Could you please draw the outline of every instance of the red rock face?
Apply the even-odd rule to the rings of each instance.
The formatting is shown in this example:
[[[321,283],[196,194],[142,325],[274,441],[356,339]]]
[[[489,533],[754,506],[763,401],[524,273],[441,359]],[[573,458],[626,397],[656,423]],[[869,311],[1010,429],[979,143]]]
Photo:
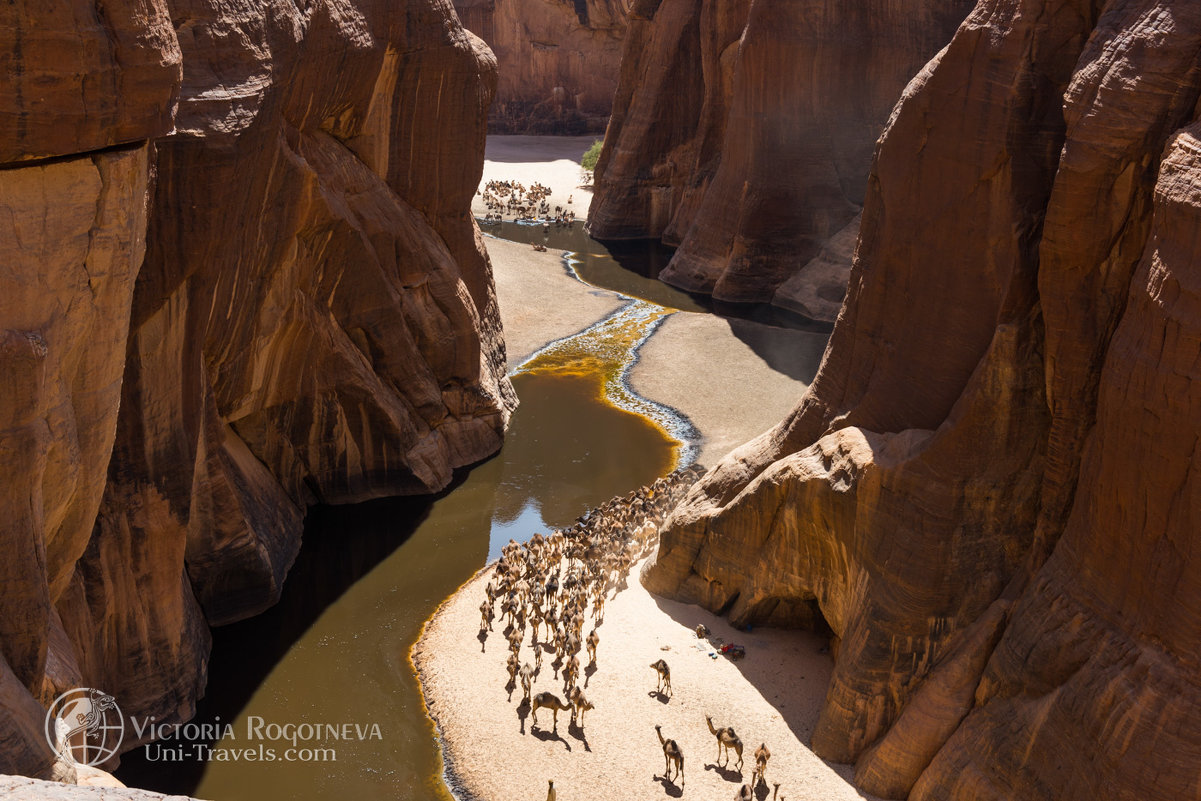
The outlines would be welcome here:
[[[817,379],[788,420],[730,455],[703,479],[673,518],[648,581],[653,588],[729,609],[737,621],[804,623],[821,615],[835,632],[836,667],[812,746],[825,757],[857,762],[856,780],[867,791],[893,799],[1196,798],[1201,733],[1192,723],[1201,709],[1201,568],[1192,459],[1201,428],[1201,306],[1197,227],[1201,210],[1201,152],[1196,109],[1201,90],[1201,10],[1150,0],[1093,7],[1060,0],[982,0],[948,46],[908,87],[881,140],[870,179],[848,297]]]
[[[842,303],[873,147],[904,84],[950,37],[971,6],[964,0],[949,3],[744,0],[700,3],[666,0],[638,5],[630,29],[614,113],[596,176],[596,191],[588,219],[597,238],[659,238],[680,248],[661,277],[674,285],[727,301],[771,302],[818,320],[833,321]]]
[[[482,38],[497,56],[499,79],[497,94],[489,115],[489,128],[493,133],[532,134],[579,134],[604,131],[612,109],[631,0],[453,0],[464,27]]]
[[[186,719],[204,685],[209,626],[252,615],[274,602],[297,550],[305,505],[439,490],[456,468],[494,453],[513,404],[489,265],[468,207],[482,168],[485,113],[495,88],[495,61],[483,43],[460,28],[448,0],[334,0],[310,4],[176,0],[106,5],[99,19],[87,4],[0,10],[11,38],[1,111],[0,219],[0,363],[14,390],[0,398],[0,450],[8,476],[1,492],[6,560],[0,571],[0,772],[45,773],[54,759],[41,739],[41,710],[58,691],[84,683],[117,695],[126,714]],[[77,37],[96,41],[72,62],[54,61],[51,50]]]

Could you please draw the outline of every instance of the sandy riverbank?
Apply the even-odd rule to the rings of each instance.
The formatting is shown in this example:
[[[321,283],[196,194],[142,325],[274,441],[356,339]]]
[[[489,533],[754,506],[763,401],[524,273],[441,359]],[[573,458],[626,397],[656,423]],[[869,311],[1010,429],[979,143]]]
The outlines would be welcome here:
[[[780,782],[780,793],[787,798],[829,801],[865,798],[849,784],[850,766],[828,765],[805,746],[813,730],[833,665],[822,639],[809,633],[765,629],[739,633],[703,609],[653,597],[633,578],[629,587],[607,603],[595,671],[586,676],[585,693],[596,708],[586,714],[584,728],[571,726],[568,713],[561,713],[556,733],[549,713],[542,709],[535,729],[519,685],[509,697],[505,667],[508,651],[499,622],[483,644],[478,640],[479,606],[488,575],[482,573],[451,598],[430,623],[414,652],[431,714],[438,723],[460,797],[491,801],[545,798],[548,779],[554,779],[559,800],[679,797],[727,799],[752,778],[754,749],[763,741],[771,751],[766,783],[756,788],[759,800],[770,796],[772,783]],[[716,726],[733,726],[745,744],[742,772],[716,765],[717,744],[704,719],[710,714]],[[662,782],[664,759],[654,725],[679,743],[685,758],[684,784]],[[700,622],[715,635],[746,647],[747,657],[737,662],[698,649],[694,628]],[[673,695],[666,699],[655,694],[655,673],[648,665],[662,657],[672,667]],[[548,657],[532,692],[550,691],[562,696],[562,682],[554,678]],[[522,651],[522,661],[533,661],[528,636]]]
[[[550,188],[552,193],[548,201],[552,206],[561,205],[574,211],[578,220],[585,220],[592,195],[591,189],[582,187],[583,174],[580,162],[583,154],[599,136],[564,137],[514,136],[488,136],[485,154],[484,170],[481,186],[492,180],[505,181],[517,181],[528,187],[537,182]],[[472,213],[482,218],[489,211],[483,202],[482,196],[477,194],[473,200]]]

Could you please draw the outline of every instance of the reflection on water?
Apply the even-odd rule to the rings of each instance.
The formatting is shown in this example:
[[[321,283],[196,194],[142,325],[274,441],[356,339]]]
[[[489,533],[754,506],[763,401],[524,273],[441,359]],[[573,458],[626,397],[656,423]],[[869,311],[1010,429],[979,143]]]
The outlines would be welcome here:
[[[118,776],[131,785],[225,801],[289,799],[448,799],[432,723],[427,719],[407,653],[436,606],[489,560],[510,537],[525,539],[540,530],[568,525],[583,511],[670,471],[675,443],[647,420],[603,403],[601,377],[536,373],[513,378],[521,401],[499,456],[464,473],[453,488],[435,499],[389,499],[351,506],[317,508],[309,514],[302,551],[278,605],[257,618],[215,630],[208,694],[194,720],[199,723],[233,722],[235,738],[214,745],[218,753],[260,744],[245,737],[249,715],[271,723],[379,723],[383,738],[300,744],[336,748],[336,762],[210,762],[206,769],[193,758],[176,763],[146,762],[142,748],[124,757]],[[282,756],[291,743],[266,743]]]

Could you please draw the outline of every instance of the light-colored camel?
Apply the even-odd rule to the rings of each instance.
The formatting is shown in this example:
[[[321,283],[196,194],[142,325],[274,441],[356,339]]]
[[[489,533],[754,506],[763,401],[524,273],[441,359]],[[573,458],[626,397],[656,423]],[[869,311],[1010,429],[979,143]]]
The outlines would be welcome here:
[[[677,771],[676,778],[680,778],[680,785],[684,784],[682,772],[684,758],[680,748],[674,739],[667,739],[663,737],[660,725],[656,725],[655,729],[658,735],[665,758],[665,770],[664,779],[671,783],[670,769],[674,762]]]
[[[531,712],[533,720],[533,725],[537,726],[537,711],[541,708],[551,709],[553,713],[553,729],[557,732],[557,715],[558,711],[570,711],[572,706],[551,692],[543,692],[533,696],[531,707]]]
[[[658,692],[665,691],[667,695],[672,696],[670,669],[665,660],[661,659],[650,665],[656,672],[658,678],[656,690]]]
[[[553,780],[548,780],[548,786],[547,801],[556,801],[557,797],[555,789],[554,790]]]
[[[768,761],[771,756],[770,750],[766,746],[764,742],[754,751],[754,757],[756,765],[752,781],[752,787],[756,787],[760,781],[765,783],[765,773]]]
[[[724,748],[727,766],[729,762],[729,750],[733,749],[738,757],[737,770],[741,771],[743,763],[743,745],[741,740],[737,735],[732,727],[715,728],[710,717],[706,715],[706,720],[710,731],[717,739],[719,749],[716,761],[720,768],[720,757]]]
[[[594,627],[586,639],[587,648],[590,664],[596,664],[596,649],[599,643],[599,635]]]
[[[519,673],[520,680],[523,691],[523,700],[529,700],[534,673],[534,668],[527,663],[520,668]]]

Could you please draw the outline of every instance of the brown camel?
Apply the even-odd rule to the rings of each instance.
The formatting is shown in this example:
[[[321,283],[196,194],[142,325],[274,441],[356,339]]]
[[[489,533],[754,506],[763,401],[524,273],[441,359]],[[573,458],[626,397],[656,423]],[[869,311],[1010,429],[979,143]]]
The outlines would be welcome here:
[[[658,678],[656,692],[665,690],[667,695],[672,695],[670,669],[664,660],[661,659],[650,665],[657,673]]]
[[[743,763],[743,745],[741,740],[736,734],[732,727],[715,728],[710,717],[706,715],[706,720],[710,731],[717,739],[719,749],[717,761],[719,768],[721,755],[724,749],[726,757],[726,764],[729,764],[729,750],[733,749],[738,757],[737,770],[741,771]]]
[[[533,720],[533,725],[537,727],[537,711],[541,708],[546,708],[552,710],[553,714],[553,730],[557,731],[557,715],[558,711],[570,711],[571,707],[570,705],[551,692],[543,692],[534,696],[531,705],[531,712]]]
[[[660,725],[656,725],[655,729],[658,735],[663,751],[665,758],[665,770],[664,779],[671,783],[670,769],[674,762],[677,771],[676,778],[680,778],[680,786],[684,783],[682,776],[683,756],[680,748],[674,739],[665,739],[662,734]]]
[[[765,773],[768,761],[772,755],[764,742],[754,751],[754,757],[756,765],[752,782],[752,787],[756,787],[760,781],[765,783]]]

